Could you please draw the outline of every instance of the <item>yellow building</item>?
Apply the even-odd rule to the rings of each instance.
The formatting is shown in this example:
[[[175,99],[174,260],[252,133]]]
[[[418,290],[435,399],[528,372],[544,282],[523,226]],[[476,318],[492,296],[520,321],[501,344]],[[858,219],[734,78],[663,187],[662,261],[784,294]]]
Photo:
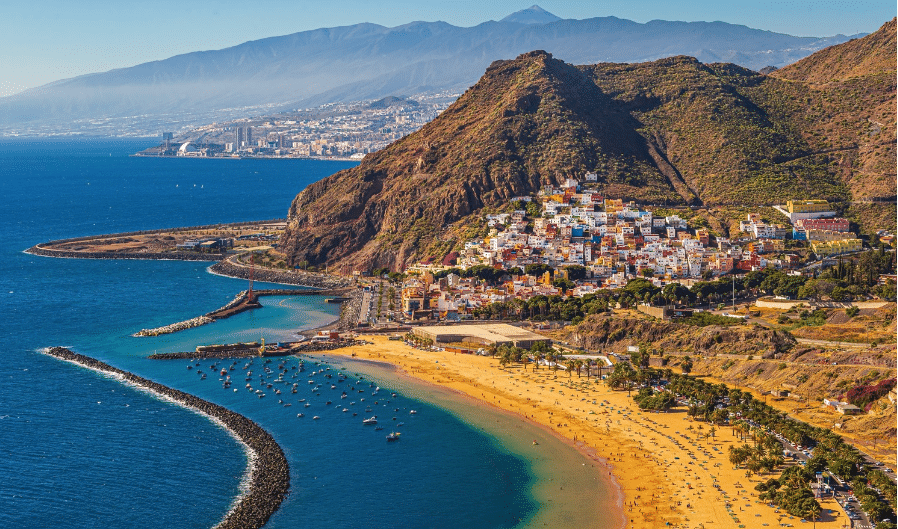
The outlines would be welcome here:
[[[850,252],[860,251],[862,248],[862,243],[860,239],[852,238],[833,241],[813,241],[811,244],[812,251],[819,257],[834,255]]]
[[[833,211],[827,200],[789,200],[787,203],[787,208],[790,214],[801,213],[816,213]]]

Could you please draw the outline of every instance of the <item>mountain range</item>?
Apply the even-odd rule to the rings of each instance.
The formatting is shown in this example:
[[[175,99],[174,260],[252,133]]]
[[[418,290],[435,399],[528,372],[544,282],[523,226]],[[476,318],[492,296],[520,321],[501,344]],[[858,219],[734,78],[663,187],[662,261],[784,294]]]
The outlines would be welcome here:
[[[883,210],[894,226],[896,118],[896,22],[894,18],[873,34],[819,51],[796,63],[765,75],[731,63],[704,63],[693,57],[678,56],[640,63],[602,63],[575,67],[544,51],[529,51],[512,60],[493,62],[479,80],[433,121],[383,150],[367,156],[362,163],[306,187],[290,206],[288,227],[280,243],[293,266],[301,262],[398,269],[418,260],[437,260],[461,248],[465,240],[482,235],[482,213],[507,208],[512,197],[535,194],[542,186],[596,172],[604,195],[652,204],[711,206],[759,206],[781,204],[790,199],[828,198],[844,210],[879,199],[890,202]]]
[[[310,107],[332,102],[376,99],[386,96],[444,92],[457,94],[472,85],[492,60],[512,58],[529,50],[544,49],[568,63],[641,62],[685,54],[707,63],[727,61],[754,70],[769,66],[783,67],[822,48],[849,40],[844,34],[823,38],[793,36],[720,22],[674,22],[658,20],[642,23],[611,17],[565,20],[534,6],[500,20],[485,22],[473,27],[457,27],[444,22],[415,22],[391,28],[369,23],[307,31],[252,41],[220,50],[194,52],[129,67],[57,81],[0,99],[0,135],[89,134],[101,135],[156,134],[162,130],[183,130],[189,126],[267,112]]]

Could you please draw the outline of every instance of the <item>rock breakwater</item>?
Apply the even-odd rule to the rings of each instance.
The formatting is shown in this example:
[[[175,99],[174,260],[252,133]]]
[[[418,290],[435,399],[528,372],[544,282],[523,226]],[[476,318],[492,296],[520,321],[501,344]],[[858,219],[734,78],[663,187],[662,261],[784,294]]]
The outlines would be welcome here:
[[[197,261],[215,261],[225,258],[224,254],[207,253],[169,252],[99,252],[77,251],[60,250],[42,247],[42,245],[36,245],[24,251],[27,253],[40,256],[58,258],[93,259],[122,259],[145,260],[174,260]]]
[[[238,349],[200,351],[167,353],[156,353],[147,357],[154,360],[211,359],[223,359],[259,357],[258,346]],[[311,341],[298,344],[285,351],[277,351],[260,355],[264,357],[296,355],[306,353],[328,351],[360,345],[372,344],[371,342],[360,340],[342,340],[338,341]]]
[[[267,431],[251,420],[239,414],[200,398],[127,372],[90,357],[82,355],[61,347],[54,347],[45,351],[48,355],[101,372],[117,376],[128,382],[204,414],[220,422],[238,439],[246,446],[250,453],[251,468],[249,490],[214,529],[254,529],[262,527],[279,507],[288,493],[290,484],[288,463],[281,448]]]
[[[352,285],[352,280],[324,274],[318,274],[292,270],[277,270],[256,266],[253,271],[253,276],[255,281],[310,287],[321,289],[339,289],[348,287]],[[250,279],[250,268],[233,262],[231,257],[209,267],[210,272],[235,278]]]
[[[143,329],[133,335],[136,337],[157,336],[176,332],[204,325],[215,321],[214,318],[204,315],[187,320],[152,329]]]

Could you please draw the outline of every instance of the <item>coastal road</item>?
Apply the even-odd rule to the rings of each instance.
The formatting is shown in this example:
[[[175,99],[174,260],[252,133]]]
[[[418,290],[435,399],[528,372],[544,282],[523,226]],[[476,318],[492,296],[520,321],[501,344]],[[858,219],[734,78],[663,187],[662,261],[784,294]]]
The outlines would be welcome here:
[[[837,485],[833,489],[836,495],[836,499],[840,506],[842,506],[843,513],[852,523],[851,527],[858,529],[873,529],[874,525],[869,520],[856,499],[848,493],[849,487],[844,483],[830,473]],[[792,453],[795,461],[804,466],[811,456],[809,455],[812,451],[808,449],[808,454],[804,453],[797,447],[784,438],[777,436],[784,450]]]

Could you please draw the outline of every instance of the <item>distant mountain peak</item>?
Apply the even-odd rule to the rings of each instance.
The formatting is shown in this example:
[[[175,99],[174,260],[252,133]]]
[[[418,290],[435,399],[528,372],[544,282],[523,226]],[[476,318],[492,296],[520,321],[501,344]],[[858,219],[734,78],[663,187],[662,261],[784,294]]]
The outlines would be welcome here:
[[[536,4],[530,7],[513,13],[502,19],[501,22],[508,22],[524,24],[545,24],[561,20],[561,18],[543,9]]]

